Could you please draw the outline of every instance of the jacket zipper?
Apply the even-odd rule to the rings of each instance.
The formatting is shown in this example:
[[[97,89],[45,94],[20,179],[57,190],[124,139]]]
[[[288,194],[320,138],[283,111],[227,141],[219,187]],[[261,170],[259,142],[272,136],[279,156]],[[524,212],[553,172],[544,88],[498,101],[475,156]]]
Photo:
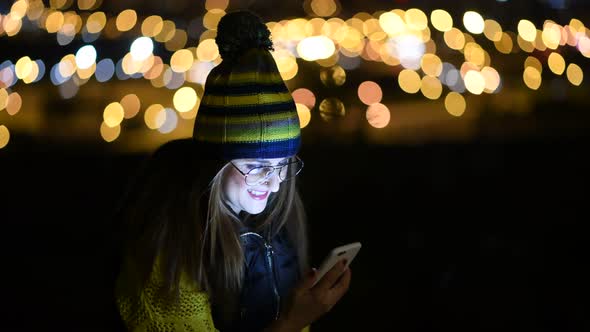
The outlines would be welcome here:
[[[271,272],[272,278],[272,283],[273,291],[275,295],[276,303],[277,303],[275,315],[275,320],[279,319],[280,307],[280,296],[277,289],[275,272],[273,262],[273,255],[274,253],[272,245],[268,244],[266,240],[259,234],[254,232],[247,232],[240,235],[240,237],[248,235],[254,235],[262,239],[266,250],[267,261]]]

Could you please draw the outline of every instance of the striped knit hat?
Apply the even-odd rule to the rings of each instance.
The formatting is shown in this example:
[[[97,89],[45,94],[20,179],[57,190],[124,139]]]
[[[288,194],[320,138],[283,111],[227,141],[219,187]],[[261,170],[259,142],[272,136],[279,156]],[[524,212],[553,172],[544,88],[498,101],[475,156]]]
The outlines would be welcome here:
[[[271,53],[272,45],[268,37],[270,33],[258,17],[248,12],[237,12],[224,15],[218,26],[218,35],[216,39],[223,60],[221,64],[214,68],[208,76],[204,89],[204,94],[198,110],[192,137],[205,148],[206,152],[225,160],[248,158],[259,159],[288,157],[297,154],[300,144],[300,126],[295,104],[289,91],[284,83]]]

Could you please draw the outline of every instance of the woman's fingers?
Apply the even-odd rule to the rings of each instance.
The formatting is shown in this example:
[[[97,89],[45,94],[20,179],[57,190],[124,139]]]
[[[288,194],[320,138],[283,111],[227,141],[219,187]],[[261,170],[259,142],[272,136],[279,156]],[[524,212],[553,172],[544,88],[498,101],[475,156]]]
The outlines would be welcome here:
[[[345,266],[344,260],[341,260],[330,269],[322,278],[316,285],[314,288],[321,292],[325,292],[331,289],[337,282],[339,278],[342,274]]]

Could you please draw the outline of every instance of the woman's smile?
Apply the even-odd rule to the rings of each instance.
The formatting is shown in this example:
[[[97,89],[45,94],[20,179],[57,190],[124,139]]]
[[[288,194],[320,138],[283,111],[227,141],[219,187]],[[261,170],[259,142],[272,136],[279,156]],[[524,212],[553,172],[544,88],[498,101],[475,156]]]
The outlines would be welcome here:
[[[247,191],[252,198],[256,200],[262,200],[266,199],[269,193],[268,191],[258,191],[250,189],[247,190]]]

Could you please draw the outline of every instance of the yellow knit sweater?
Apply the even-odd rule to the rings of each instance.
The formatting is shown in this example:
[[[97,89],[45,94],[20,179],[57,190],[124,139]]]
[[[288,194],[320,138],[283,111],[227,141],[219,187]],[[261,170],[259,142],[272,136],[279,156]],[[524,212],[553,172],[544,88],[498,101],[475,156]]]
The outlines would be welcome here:
[[[201,332],[218,331],[214,326],[208,294],[201,291],[183,274],[180,280],[180,296],[177,304],[164,303],[157,295],[163,284],[159,272],[159,267],[157,261],[147,283],[143,289],[138,292],[134,286],[139,279],[136,268],[131,260],[127,259],[124,263],[116,283],[115,296],[119,312],[128,330],[134,332]],[[309,332],[308,326],[301,332]]]

